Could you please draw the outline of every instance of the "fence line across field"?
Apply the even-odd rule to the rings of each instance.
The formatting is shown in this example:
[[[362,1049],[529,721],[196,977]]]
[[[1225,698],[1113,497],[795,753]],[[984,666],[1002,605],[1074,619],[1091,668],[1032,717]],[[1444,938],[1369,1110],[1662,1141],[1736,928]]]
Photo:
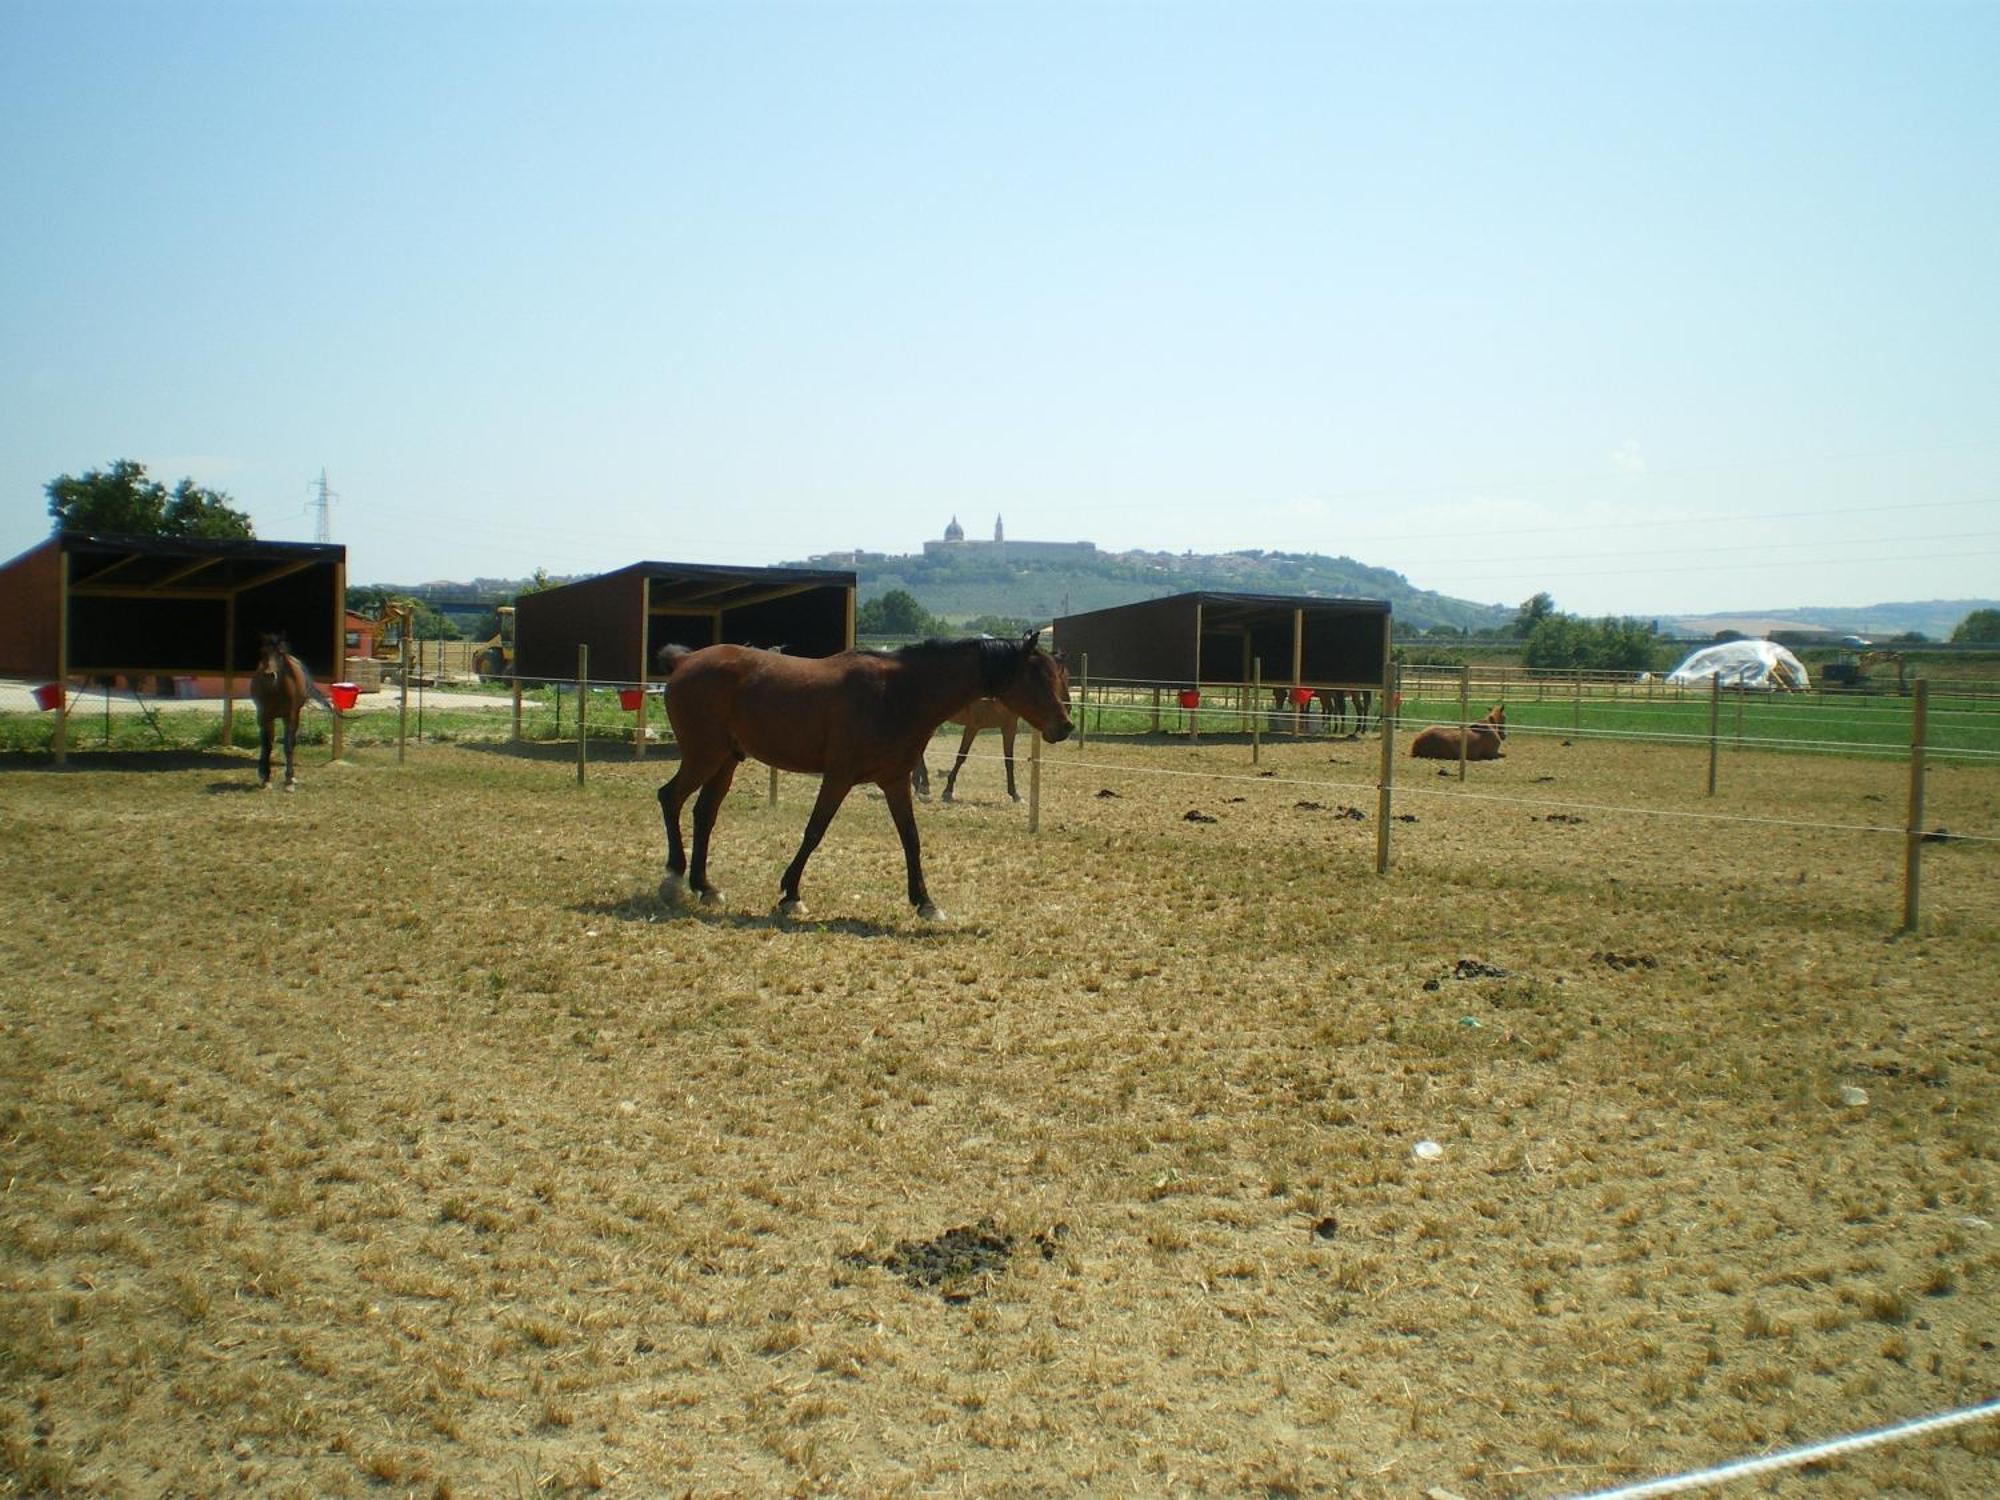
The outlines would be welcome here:
[[[1575,1496],[1575,1500],[1637,1500],[1710,1488],[1738,1479],[1809,1465],[1834,1457],[1901,1442],[2000,1416],[2000,1399],[1769,1454],[1748,1457],[1707,1469]]]

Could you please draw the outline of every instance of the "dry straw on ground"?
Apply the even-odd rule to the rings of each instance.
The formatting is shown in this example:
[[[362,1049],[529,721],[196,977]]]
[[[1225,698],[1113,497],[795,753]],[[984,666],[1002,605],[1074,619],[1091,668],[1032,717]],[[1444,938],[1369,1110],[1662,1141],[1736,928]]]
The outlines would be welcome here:
[[[985,756],[967,766],[959,805],[921,810],[933,889],[952,920],[926,929],[904,907],[899,852],[879,800],[856,795],[807,873],[808,922],[765,919],[811,791],[793,779],[775,810],[745,774],[724,813],[713,869],[734,900],[720,912],[659,905],[658,762],[597,765],[580,791],[561,762],[459,748],[309,766],[299,794],[254,794],[243,758],[0,772],[0,1041],[0,1488],[52,1494],[1168,1494],[1544,1495],[1580,1491],[1990,1397],[2000,1252],[1992,998],[2000,857],[1983,842],[1929,850],[1926,933],[1897,941],[1901,841],[1886,836],[1611,812],[1641,806],[1882,825],[1899,821],[1901,768],[1825,759],[1733,758],[1713,804],[1690,752],[1526,741],[1468,783],[1473,799],[1406,763],[1392,874],[1373,876],[1372,743],[1273,745],[1254,774],[1242,746],[1100,745],[1051,751],[1039,838]],[[1967,1495],[2000,1491],[2000,1433],[1979,1428],[1777,1482],[1785,1493]],[[1995,829],[1995,772],[1939,770],[1931,808],[1955,828]]]

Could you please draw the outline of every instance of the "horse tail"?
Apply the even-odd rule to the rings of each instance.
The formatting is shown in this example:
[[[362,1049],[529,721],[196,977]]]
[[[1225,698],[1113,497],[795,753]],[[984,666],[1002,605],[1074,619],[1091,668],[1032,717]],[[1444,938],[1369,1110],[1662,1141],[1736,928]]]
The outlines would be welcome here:
[[[661,675],[669,679],[678,667],[692,652],[690,648],[680,644],[670,643],[661,647],[656,654],[656,663],[661,670]]]
[[[310,670],[303,661],[293,656],[291,660],[309,697],[330,713],[334,712],[333,705],[317,684]]]

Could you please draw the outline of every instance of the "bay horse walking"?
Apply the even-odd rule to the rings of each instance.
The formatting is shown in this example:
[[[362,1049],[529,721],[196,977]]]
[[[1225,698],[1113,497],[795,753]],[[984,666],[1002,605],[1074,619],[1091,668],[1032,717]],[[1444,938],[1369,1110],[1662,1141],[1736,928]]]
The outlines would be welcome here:
[[[285,635],[267,631],[261,635],[258,661],[250,680],[250,692],[257,712],[260,744],[258,775],[260,789],[269,790],[274,734],[280,721],[283,725],[284,787],[287,793],[296,789],[295,752],[300,714],[309,696],[331,710],[331,705],[314,683],[304,663],[290,653]]]
[[[994,698],[1053,743],[1069,737],[1068,678],[1059,659],[1038,649],[1038,633],[1030,631],[1019,642],[987,638],[924,642],[892,652],[848,651],[819,660],[724,644],[693,650],[671,644],[658,653],[666,678],[666,710],[681,753],[680,768],[657,792],[669,845],[662,897],[675,895],[682,881],[705,902],[719,898],[707,879],[706,854],[717,814],[739,764],[749,756],[782,770],[821,775],[820,787],[796,854],[782,875],[778,915],[802,912],[799,888],[804,868],[850,789],[867,781],[881,788],[906,856],[908,899],[923,919],[941,916],[925,886],[911,792],[911,775],[936,727],[980,698]],[[680,836],[680,811],[696,793],[691,861]]]
[[[1495,704],[1483,720],[1466,727],[1465,758],[1469,761],[1495,760],[1502,757],[1500,745],[1505,736],[1504,706]],[[1460,730],[1458,726],[1432,725],[1419,732],[1411,741],[1411,757],[1442,760],[1460,759]]]
[[[1347,701],[1351,698],[1355,708],[1355,735],[1365,730],[1372,705],[1372,691],[1365,689],[1313,688],[1307,690],[1317,699],[1323,724],[1330,732],[1338,733],[1344,728]],[[1274,711],[1278,713],[1303,712],[1308,705],[1293,703],[1291,687],[1280,686],[1273,689]]]
[[[979,732],[985,729],[999,729],[1002,735],[1007,791],[1010,800],[1019,801],[1015,775],[1015,742],[1020,721],[1018,715],[996,699],[982,697],[945,722],[961,725],[964,730],[956,757],[942,790],[942,802],[949,803],[954,800],[955,781]],[[922,800],[929,799],[929,777],[926,763],[921,757],[913,774],[913,783],[916,794]]]

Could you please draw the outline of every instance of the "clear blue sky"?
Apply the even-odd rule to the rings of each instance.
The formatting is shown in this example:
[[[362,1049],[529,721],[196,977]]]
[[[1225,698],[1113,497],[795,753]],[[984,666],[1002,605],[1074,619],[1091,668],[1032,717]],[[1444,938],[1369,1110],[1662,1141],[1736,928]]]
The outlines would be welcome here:
[[[755,564],[848,547],[913,552],[956,514],[971,533],[1149,548],[1344,552],[1455,596],[1512,604],[1543,588],[1577,613],[1651,613],[2000,594],[2000,4],[140,4],[8,0],[0,32],[0,557],[47,534],[45,483],[123,457],[227,491],[267,538],[312,539],[309,485],[326,468],[354,582],[595,571],[643,558]]]

